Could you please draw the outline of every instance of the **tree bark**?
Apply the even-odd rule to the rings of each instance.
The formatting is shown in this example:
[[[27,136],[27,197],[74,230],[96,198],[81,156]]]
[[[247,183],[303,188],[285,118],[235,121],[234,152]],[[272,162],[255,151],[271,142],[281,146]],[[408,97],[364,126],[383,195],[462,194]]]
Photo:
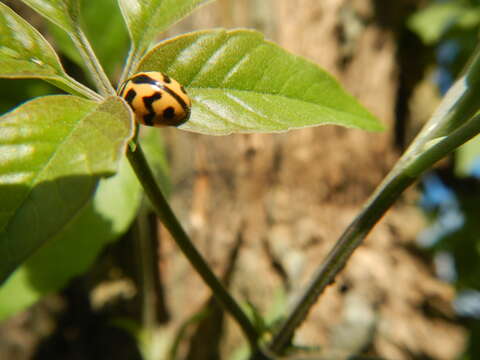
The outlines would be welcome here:
[[[270,135],[238,135],[223,137],[200,136],[172,130],[167,133],[174,186],[173,204],[196,244],[220,275],[228,265],[229,253],[240,233],[243,239],[231,286],[236,297],[253,303],[269,319],[283,313],[367,198],[392,166],[398,154],[395,148],[396,109],[402,71],[407,71],[397,61],[399,50],[398,41],[402,20],[414,9],[417,2],[404,0],[386,4],[380,1],[316,0],[280,0],[236,1],[222,0],[205,7],[191,19],[179,25],[178,29],[218,26],[252,26],[262,29],[267,36],[294,53],[308,58],[326,68],[363,104],[382,120],[388,130],[383,133],[372,133],[333,126],[326,126]],[[420,256],[415,249],[415,236],[423,224],[421,212],[415,206],[416,193],[411,189],[375,228],[362,247],[358,249],[343,272],[320,299],[294,338],[296,345],[320,345],[323,355],[335,359],[362,352],[390,359],[412,359],[417,358],[452,359],[463,349],[465,333],[455,324],[450,306],[454,290],[435,278],[429,260]],[[163,265],[169,272],[166,280],[167,298],[173,318],[171,326],[177,326],[202,307],[208,296],[207,290],[172,243],[168,242]],[[226,329],[214,335],[224,337],[223,354],[230,353],[238,348],[240,341],[239,329],[229,320]],[[287,303],[278,310],[285,298]]]

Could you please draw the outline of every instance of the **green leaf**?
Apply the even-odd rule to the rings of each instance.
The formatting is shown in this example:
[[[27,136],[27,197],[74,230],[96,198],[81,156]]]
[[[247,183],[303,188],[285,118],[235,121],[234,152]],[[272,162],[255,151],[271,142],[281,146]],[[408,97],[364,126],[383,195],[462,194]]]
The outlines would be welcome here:
[[[170,26],[184,17],[201,5],[210,0],[152,0],[148,1],[144,0],[118,0],[131,37],[134,49],[142,54],[147,50],[158,34],[165,30]]]
[[[29,24],[4,4],[0,3],[0,77],[7,78],[41,78],[56,86],[61,89],[76,95],[80,95],[97,100],[99,96],[89,89],[83,86],[67,75],[63,69],[55,52],[42,35]]]
[[[58,95],[38,98],[27,103],[0,118],[0,210],[0,283],[4,280],[16,267],[45,242],[58,234],[87,203],[92,196],[100,177],[114,174],[117,168],[118,162],[132,133],[131,113],[124,101],[117,97],[108,98],[101,104],[75,97]]]
[[[175,78],[189,89],[189,93],[194,101],[190,120],[179,128],[186,130],[213,135],[222,135],[241,132],[277,132],[291,129],[324,124],[334,124],[370,130],[382,130],[381,124],[335,81],[333,77],[312,62],[289,53],[271,42],[265,40],[262,34],[254,31],[242,30],[227,31],[223,30],[213,30],[183,35],[160,44],[145,56],[139,66],[140,71],[162,71]]]
[[[455,26],[466,28],[477,26],[480,21],[480,8],[473,8],[457,2],[443,2],[441,3],[435,3],[416,13],[410,17],[407,23],[410,29],[419,35],[425,44],[433,44],[438,42],[445,34],[448,30]]]
[[[74,32],[79,16],[79,4],[78,0],[21,0],[26,4],[43,16],[63,29],[67,32]]]
[[[55,52],[49,44],[40,33],[8,7],[0,2],[0,77],[32,77],[56,79],[63,77],[64,71]]]
[[[120,164],[119,172],[113,177],[100,180],[98,188],[94,197],[60,233],[49,241],[30,257],[23,265],[18,268],[0,289],[0,321],[31,305],[45,295],[58,290],[65,286],[70,279],[87,271],[105,245],[115,240],[127,230],[137,212],[140,203],[141,193],[141,188],[125,157]]]
[[[455,164],[455,172],[457,176],[471,176],[475,166],[478,166],[478,162],[480,158],[480,136],[477,136],[471,140],[458,148],[455,154],[456,159]]]

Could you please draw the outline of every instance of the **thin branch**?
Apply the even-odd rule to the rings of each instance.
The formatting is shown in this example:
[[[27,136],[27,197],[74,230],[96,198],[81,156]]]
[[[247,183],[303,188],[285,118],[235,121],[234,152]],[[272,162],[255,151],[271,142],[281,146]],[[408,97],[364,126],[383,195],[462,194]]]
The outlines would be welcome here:
[[[104,70],[96,56],[87,38],[82,30],[79,26],[76,26],[75,31],[72,35],[72,39],[80,53],[87,67],[88,68],[100,94],[104,96],[111,96],[116,94],[116,93],[109,80]]]
[[[430,168],[433,164],[465,142],[477,135],[480,131],[480,115],[471,118],[479,109],[478,96],[480,89],[480,53],[477,49],[461,77],[456,82],[448,92],[437,110],[409,148],[367,202],[364,208],[340,237],[322,264],[317,270],[307,287],[296,302],[280,328],[274,335],[268,347],[273,353],[282,354],[290,344],[295,331],[305,319],[310,309],[327,286],[333,282],[336,276],[342,269],[351,255],[375,225],[406,188],[416,181],[423,172]]]
[[[161,221],[168,230],[177,244],[195,269],[212,291],[215,297],[224,308],[237,322],[248,340],[252,351],[257,350],[259,334],[239,305],[228,292],[217,278],[201,255],[194,246],[190,239],[174,214],[157,183],[156,182],[139,144],[136,144],[134,150],[133,147],[128,147],[127,156],[133,169],[141,183],[157,214]]]

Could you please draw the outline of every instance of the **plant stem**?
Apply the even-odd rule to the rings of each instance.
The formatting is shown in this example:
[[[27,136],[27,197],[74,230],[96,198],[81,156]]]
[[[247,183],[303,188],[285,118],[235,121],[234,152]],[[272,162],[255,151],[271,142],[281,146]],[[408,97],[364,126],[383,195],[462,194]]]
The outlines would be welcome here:
[[[50,83],[58,88],[63,90],[71,94],[85,97],[95,101],[102,101],[102,97],[94,91],[80,83],[66,74],[64,74],[64,77],[51,79],[43,79]]]
[[[139,59],[139,51],[132,47],[129,52],[127,58],[119,83],[121,84],[126,81],[126,79],[130,76],[133,69],[137,64]]]
[[[121,84],[126,81],[126,80],[130,74],[133,64],[133,56],[134,48],[132,47],[129,51],[122,73],[120,77],[119,83]]]
[[[155,260],[157,260],[156,254],[157,250],[154,245],[155,241],[150,232],[147,213],[146,209],[142,206],[137,217],[135,231],[136,258],[139,260],[137,264],[139,281],[141,288],[142,310],[142,326],[150,336],[153,334],[157,325],[157,314],[156,309],[157,295],[155,287],[155,282],[159,280],[155,277],[158,272],[156,269],[158,265]]]
[[[370,198],[360,213],[343,233],[320,267],[316,271],[307,287],[297,300],[281,327],[274,335],[268,347],[273,353],[280,354],[290,345],[294,332],[304,320],[310,309],[327,286],[333,282],[336,276],[342,269],[353,252],[361,243],[365,237],[405,189],[417,180],[419,176],[436,162],[462,144],[477,135],[480,131],[480,115],[471,118],[479,109],[478,96],[480,89],[480,53],[477,49],[464,73],[448,92],[437,110],[411,145]]]
[[[257,350],[258,346],[257,344],[259,336],[256,330],[246,315],[238,304],[228,292],[217,278],[201,255],[194,246],[190,239],[174,214],[157,183],[141,149],[140,145],[136,144],[134,149],[128,146],[127,155],[130,163],[142,185],[156,212],[161,221],[168,230],[177,244],[195,269],[212,291],[214,296],[223,306],[225,310],[231,314],[240,326],[250,345],[252,351]]]
[[[326,258],[323,264],[319,267],[305,291],[297,301],[282,327],[274,337],[268,348],[273,352],[279,354],[288,346],[295,330],[302,323],[311,307],[327,286],[333,282],[335,277],[342,269],[351,255],[370,231],[404,190],[418,179],[422,172],[426,170],[436,162],[467,141],[480,133],[480,115],[477,115],[466,124],[457,129],[450,135],[417,157],[415,161],[407,168],[393,176],[388,177],[368,201],[366,206],[344,232]],[[412,175],[407,175],[410,171]]]
[[[115,89],[112,86],[106,74],[96,56],[87,38],[82,30],[79,26],[76,26],[75,31],[72,37],[73,40],[80,53],[96,84],[97,88],[101,95],[106,96],[111,96],[116,95]]]

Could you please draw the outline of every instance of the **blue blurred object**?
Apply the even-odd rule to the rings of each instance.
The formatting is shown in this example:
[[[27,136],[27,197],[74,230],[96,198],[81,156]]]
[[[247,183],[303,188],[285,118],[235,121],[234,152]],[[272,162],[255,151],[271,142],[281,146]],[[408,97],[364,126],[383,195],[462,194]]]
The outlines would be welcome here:
[[[452,233],[460,228],[465,223],[465,219],[460,209],[459,203],[454,192],[446,186],[437,175],[432,173],[425,176],[422,181],[424,189],[420,202],[420,206],[426,211],[431,212],[437,209],[438,215],[434,223],[420,233],[417,240],[420,245],[424,247],[430,247],[434,245],[443,237],[448,234]]]
[[[470,175],[475,178],[480,179],[480,156],[477,156],[472,165]]]
[[[438,64],[443,66],[452,64],[460,53],[461,48],[457,40],[449,39],[451,40],[446,40],[440,43],[437,48],[436,58]]]
[[[450,70],[450,66],[456,59],[460,52],[460,47],[457,40],[447,40],[442,42],[438,45],[436,55],[438,68],[436,72],[436,82],[441,94],[444,95],[448,90],[452,84],[454,80],[454,78]]]
[[[471,317],[476,319],[480,319],[480,291],[470,289],[464,290],[459,292],[454,302],[454,308],[457,314],[461,316],[467,317]]]

